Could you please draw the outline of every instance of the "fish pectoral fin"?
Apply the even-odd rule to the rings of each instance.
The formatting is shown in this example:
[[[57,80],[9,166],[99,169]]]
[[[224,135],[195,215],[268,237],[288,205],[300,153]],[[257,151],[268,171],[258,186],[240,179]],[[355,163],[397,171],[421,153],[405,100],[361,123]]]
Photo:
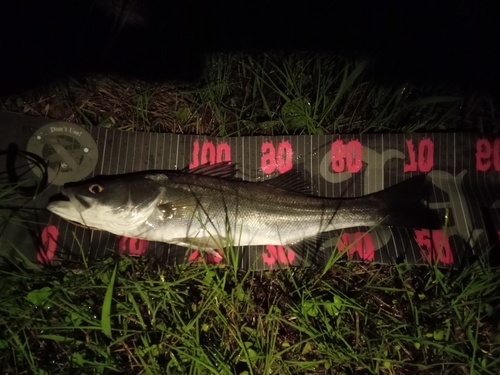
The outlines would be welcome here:
[[[323,232],[311,237],[308,237],[301,240],[292,244],[287,244],[288,247],[292,249],[301,260],[301,263],[308,265],[324,265],[328,260],[326,252],[327,246],[324,244],[332,238],[331,232]]]
[[[164,203],[157,206],[158,210],[163,214],[164,219],[168,219],[177,218],[187,217],[191,216],[196,213],[199,208],[203,209],[208,206],[210,202],[203,196],[197,197],[193,195],[193,196]]]

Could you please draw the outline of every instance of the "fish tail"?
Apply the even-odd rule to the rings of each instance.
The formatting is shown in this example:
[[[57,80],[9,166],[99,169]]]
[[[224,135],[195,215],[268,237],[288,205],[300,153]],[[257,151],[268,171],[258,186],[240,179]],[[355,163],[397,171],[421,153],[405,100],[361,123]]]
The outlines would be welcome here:
[[[374,197],[379,204],[380,214],[384,219],[383,224],[388,226],[412,228],[438,229],[442,228],[441,220],[437,212],[429,208],[426,202],[429,194],[431,185],[430,178],[425,174],[414,177],[374,194]]]

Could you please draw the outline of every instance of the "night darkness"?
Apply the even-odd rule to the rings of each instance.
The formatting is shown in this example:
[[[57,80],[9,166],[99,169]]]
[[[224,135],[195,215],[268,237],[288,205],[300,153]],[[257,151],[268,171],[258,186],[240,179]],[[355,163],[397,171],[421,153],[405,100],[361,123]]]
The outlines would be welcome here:
[[[13,0],[2,3],[0,15],[0,94],[11,94],[42,85],[68,75],[83,75],[87,73],[117,73],[124,76],[155,81],[174,80],[195,80],[199,78],[203,55],[215,52],[310,51],[367,57],[376,60],[377,72],[376,79],[386,83],[431,81],[440,84],[459,85],[465,89],[497,96],[500,92],[499,56],[500,36],[499,7],[495,1],[480,2],[464,1],[349,1],[339,2],[231,1],[227,2],[142,0],[140,11],[147,25],[129,23],[118,33],[112,34],[113,16],[101,5],[111,0],[92,1],[88,0]]]

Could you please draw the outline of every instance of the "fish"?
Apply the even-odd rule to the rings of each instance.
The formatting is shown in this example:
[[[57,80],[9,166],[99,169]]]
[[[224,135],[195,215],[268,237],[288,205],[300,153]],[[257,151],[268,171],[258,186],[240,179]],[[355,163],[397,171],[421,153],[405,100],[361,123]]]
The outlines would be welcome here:
[[[437,229],[441,227],[441,220],[436,211],[429,209],[426,203],[430,181],[426,174],[419,175],[377,192],[353,198],[324,197],[313,194],[307,180],[295,169],[273,178],[257,182],[247,181],[236,177],[238,170],[235,163],[222,162],[211,165],[202,165],[193,169],[171,170],[153,170],[123,174],[98,176],[84,181],[65,184],[61,192],[51,200],[47,207],[49,211],[75,224],[112,233],[116,235],[178,245],[221,256],[214,250],[234,246],[281,245],[293,248],[306,243],[315,243],[322,233],[354,227],[382,225],[396,227]]]

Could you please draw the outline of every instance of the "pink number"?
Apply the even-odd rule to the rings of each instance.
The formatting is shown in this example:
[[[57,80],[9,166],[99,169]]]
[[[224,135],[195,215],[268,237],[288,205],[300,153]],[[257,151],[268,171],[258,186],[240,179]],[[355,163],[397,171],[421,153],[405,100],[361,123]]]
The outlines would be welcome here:
[[[129,241],[129,254],[132,256],[139,256],[143,255],[146,251],[148,245],[148,241],[140,239],[132,238]]]
[[[335,172],[339,173],[344,171],[345,167],[345,154],[344,145],[342,141],[340,140],[336,140],[338,141],[333,142],[331,146],[331,162],[332,170]]]
[[[431,263],[437,260],[442,263],[448,265],[452,265],[454,261],[448,238],[442,230],[433,230],[432,232],[428,229],[424,229],[422,230],[415,230],[415,239],[422,251],[422,255],[426,261]]]
[[[431,139],[426,138],[419,141],[419,150],[418,167],[420,172],[427,172],[431,171],[434,165],[434,145]]]
[[[347,147],[346,158],[347,168],[349,172],[354,173],[358,172],[362,167],[362,146],[359,140],[353,140],[348,143]]]
[[[277,153],[272,142],[264,142],[261,147],[261,151],[262,155],[261,160],[261,170],[266,174],[273,174],[277,169],[280,173],[284,173],[292,169],[293,165],[293,151],[292,144],[288,141],[283,141],[279,143]]]
[[[276,164],[275,149],[272,143],[270,142],[264,142],[261,147],[262,156],[261,159],[261,167],[262,171],[266,174],[270,174],[274,172],[276,168]]]
[[[409,163],[404,165],[404,172],[413,172],[418,171],[426,173],[432,170],[434,163],[434,144],[431,139],[425,138],[419,141],[418,150],[418,162],[417,160],[417,156],[415,152],[415,148],[412,140],[406,140],[407,149],[409,158]]]
[[[359,172],[362,167],[362,146],[359,140],[351,140],[346,146],[340,139],[335,141],[331,145],[331,167],[333,172],[340,173],[345,171],[346,167],[349,172],[354,173]]]
[[[417,171],[417,165],[415,152],[415,148],[412,140],[410,139],[411,140],[406,140],[407,148],[408,153],[410,161],[409,164],[405,164],[404,167],[404,172],[412,172]]]
[[[208,141],[203,143],[201,150],[201,165],[208,164],[212,165],[223,161],[230,162],[231,160],[231,150],[229,144],[225,142],[219,144],[215,147],[212,141]],[[189,166],[190,169],[197,168],[200,164],[200,147],[199,142],[197,139],[193,144],[192,160]]]
[[[211,165],[215,164],[216,158],[216,152],[214,144],[212,142],[208,141],[209,142],[204,142],[202,147],[201,154],[201,163],[202,165],[207,164],[207,163]]]
[[[57,245],[57,241],[59,234],[58,230],[55,226],[51,225],[44,228],[41,234],[41,244],[39,247],[37,255],[37,259],[40,263],[47,264],[53,259]]]
[[[140,239],[126,237],[120,235],[119,240],[118,250],[119,254],[127,254],[131,256],[139,256],[143,255],[146,251],[148,246],[148,241]]]
[[[205,261],[209,264],[217,264],[221,262],[223,260],[221,251],[217,250],[216,250],[219,255],[221,255],[220,257],[216,257],[215,255],[209,253],[205,253],[204,255],[205,257]],[[201,262],[203,260],[199,250],[195,250],[189,255],[188,260],[189,261]]]
[[[355,232],[354,235],[355,252],[357,252],[360,259],[364,260],[373,261],[374,259],[374,254],[375,250],[371,236],[369,233],[361,232]]]
[[[292,158],[293,154],[291,142],[287,141],[283,141],[279,143],[278,149],[277,162],[278,169],[280,173],[284,173],[292,169],[293,164],[293,160]]]
[[[200,261],[201,259],[200,252],[198,250],[194,250],[190,255],[189,254],[188,261]]]
[[[476,169],[479,171],[487,171],[491,166],[491,158],[492,150],[490,142],[486,139],[478,139],[476,143]]]
[[[199,141],[197,140],[195,140],[193,144],[193,147],[192,160],[189,166],[189,169],[191,169],[195,168],[199,166]]]
[[[375,248],[370,234],[365,232],[356,232],[354,233],[343,233],[337,245],[337,249],[341,252],[347,249],[347,255],[351,260],[353,256],[356,252],[361,260],[373,261],[374,259]]]
[[[295,253],[290,249],[285,250],[283,246],[266,245],[266,250],[269,253],[263,253],[262,255],[264,263],[268,264],[272,268],[275,263],[277,262],[283,265],[289,265],[294,261],[295,257]]]
[[[219,163],[224,161],[229,162],[231,161],[231,151],[230,147],[228,143],[221,143],[217,145],[217,155],[216,162]]]

